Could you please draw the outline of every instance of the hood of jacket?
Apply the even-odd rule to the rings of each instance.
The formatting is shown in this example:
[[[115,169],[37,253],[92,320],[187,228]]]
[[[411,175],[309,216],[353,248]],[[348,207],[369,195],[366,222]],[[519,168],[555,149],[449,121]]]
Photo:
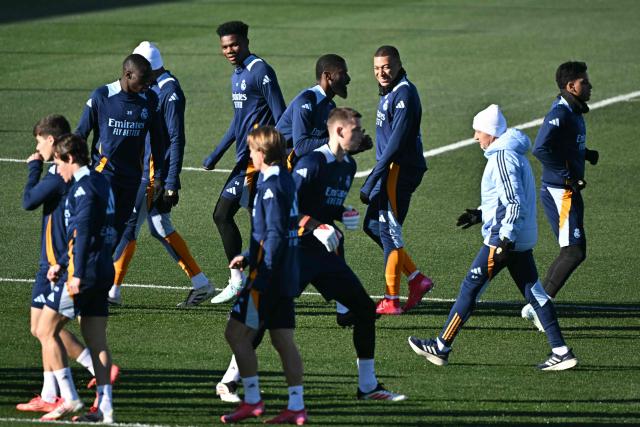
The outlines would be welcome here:
[[[488,158],[498,151],[503,150],[510,150],[523,155],[529,151],[531,147],[531,142],[528,136],[523,132],[514,128],[508,128],[498,139],[491,143],[484,153],[485,157]]]

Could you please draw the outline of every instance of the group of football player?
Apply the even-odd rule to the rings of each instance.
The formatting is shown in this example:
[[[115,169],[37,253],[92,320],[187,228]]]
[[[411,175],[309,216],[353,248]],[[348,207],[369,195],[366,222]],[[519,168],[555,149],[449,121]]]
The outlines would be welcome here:
[[[295,300],[310,283],[329,301],[335,300],[338,325],[352,327],[358,374],[357,399],[403,401],[407,396],[385,389],[375,374],[375,320],[382,315],[400,315],[414,308],[433,287],[433,281],[419,270],[408,253],[402,228],[413,195],[427,170],[420,130],[422,110],[418,92],[407,76],[397,48],[385,44],[373,54],[373,69],[380,97],[376,114],[375,150],[376,162],[360,189],[360,200],[367,206],[362,229],[383,250],[385,295],[375,304],[345,259],[343,234],[336,222],[348,230],[358,230],[361,219],[358,210],[344,204],[357,170],[354,155],[374,147],[373,139],[362,129],[360,112],[348,107],[336,107],[333,97],[347,98],[350,79],[346,60],[337,54],[324,54],[316,61],[316,85],[301,91],[286,107],[274,69],[249,50],[248,25],[234,20],[217,27],[222,53],[232,66],[231,87],[234,116],[227,131],[202,166],[212,171],[235,141],[236,163],[220,193],[212,215],[228,260],[231,278],[219,294],[193,258],[185,242],[173,227],[170,211],[179,202],[180,180],[185,143],[185,96],[176,77],[166,69],[158,46],[145,40],[124,60],[121,78],[94,91],[87,102],[74,134],[64,116],[50,115],[35,124],[36,152],[27,159],[29,174],[23,197],[24,209],[43,208],[40,266],[32,292],[31,331],[41,342],[44,377],[41,395],[17,406],[18,410],[45,412],[42,421],[58,420],[83,409],[72,378],[67,357],[71,356],[95,375],[96,400],[87,414],[72,417],[75,421],[113,423],[112,385],[120,371],[111,361],[106,335],[108,304],[122,304],[121,286],[134,253],[141,226],[147,219],[151,233],[191,279],[192,287],[179,308],[193,307],[211,298],[212,304],[234,300],[224,335],[234,355],[215,391],[223,401],[240,403],[236,409],[220,418],[224,424],[262,415],[266,409],[260,393],[256,349],[267,330],[282,363],[289,398],[287,407],[266,423],[305,424],[308,419],[304,402],[302,361],[294,340]],[[455,336],[470,316],[484,288],[505,266],[528,303],[521,312],[546,334],[552,351],[540,370],[567,370],[578,362],[563,340],[552,300],[586,255],[582,196],[585,160],[596,165],[599,153],[586,148],[584,119],[591,90],[585,63],[568,61],[557,68],[556,79],[560,93],[544,120],[532,150],[543,166],[540,200],[562,250],[543,281],[539,280],[532,252],[537,239],[535,181],[526,155],[532,145],[525,133],[509,127],[499,105],[492,104],[473,117],[474,134],[487,160],[481,183],[481,204],[459,216],[457,225],[466,228],[481,222],[483,243],[461,285],[459,295],[439,336],[433,339],[408,338],[410,347],[435,365],[446,365]],[[234,217],[242,207],[251,214],[250,239],[246,253]],[[86,347],[63,326],[77,316]],[[401,306],[400,287],[403,274],[408,280],[408,296]],[[44,161],[55,162],[41,179]],[[85,141],[92,133],[91,150]]]

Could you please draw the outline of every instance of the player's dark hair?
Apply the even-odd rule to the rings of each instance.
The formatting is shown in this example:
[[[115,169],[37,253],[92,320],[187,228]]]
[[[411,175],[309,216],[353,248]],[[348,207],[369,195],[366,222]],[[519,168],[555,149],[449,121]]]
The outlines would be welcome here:
[[[317,60],[316,65],[316,79],[319,80],[324,72],[333,72],[346,67],[346,63],[345,59],[340,56],[336,54],[327,54],[322,56]]]
[[[231,35],[235,35],[240,36],[245,39],[248,39],[248,32],[249,26],[243,22],[239,21],[230,21],[224,23],[217,27],[216,32],[220,38],[224,36]]]
[[[33,137],[39,136],[46,137],[51,136],[55,139],[63,135],[71,132],[70,125],[66,118],[63,115],[53,114],[42,118],[34,125],[33,132]]]
[[[346,123],[354,121],[362,116],[359,112],[351,108],[347,107],[339,107],[331,110],[328,116],[327,123],[328,128],[336,122],[341,122]]]
[[[377,49],[374,55],[374,57],[389,57],[395,60],[399,63],[401,64],[401,60],[399,52],[394,46],[387,45],[383,45]]]
[[[272,126],[263,126],[253,130],[248,134],[247,141],[250,147],[264,154],[264,162],[269,165],[278,164],[285,164],[286,160],[286,140],[283,135]]]
[[[122,65],[123,67],[123,71],[129,70],[138,72],[144,74],[151,71],[151,65],[147,59],[143,56],[138,54],[129,54],[124,60]]]
[[[587,70],[587,66],[585,62],[575,61],[569,61],[562,64],[557,68],[556,73],[556,82],[558,86],[561,90],[565,89],[567,84],[572,81],[579,79]]]
[[[57,138],[53,145],[54,151],[54,156],[65,162],[69,162],[69,157],[72,156],[75,163],[81,166],[89,165],[89,154],[86,141],[81,137],[75,134],[67,133]]]

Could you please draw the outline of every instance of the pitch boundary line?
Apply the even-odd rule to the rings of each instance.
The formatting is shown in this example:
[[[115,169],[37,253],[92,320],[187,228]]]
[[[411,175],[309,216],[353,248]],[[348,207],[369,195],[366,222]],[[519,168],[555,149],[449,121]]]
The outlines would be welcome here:
[[[443,146],[422,152],[424,158],[431,157],[471,145],[477,142],[472,138],[468,138]],[[591,111],[608,106],[617,103],[626,101],[640,96],[640,91],[634,91],[626,94],[622,94],[599,101],[589,105]],[[544,118],[539,118],[531,121],[513,126],[518,129],[524,130],[538,126],[543,122]],[[232,171],[228,169],[215,169],[211,171],[207,171],[200,167],[193,167],[183,166],[182,170],[187,171],[227,173]],[[0,162],[23,163],[25,159],[0,158]],[[355,174],[356,179],[368,176],[372,169],[369,169],[364,171],[360,171]]]
[[[593,306],[589,305],[561,304],[554,305],[557,307],[596,311],[640,311],[640,306],[623,307],[612,305],[608,306],[604,305]],[[192,288],[184,286],[169,286],[150,284],[122,283],[123,287],[137,288],[156,289],[178,291],[187,291]],[[479,302],[485,304],[509,306],[520,307],[524,305],[524,301],[496,301],[480,300]],[[34,279],[12,278],[8,278],[0,277],[0,282],[27,284],[33,283]],[[450,298],[440,298],[426,297],[422,300],[436,302],[454,302],[457,300]],[[319,292],[303,292],[302,295],[306,296],[323,297]],[[369,295],[374,300],[383,298],[383,295]],[[406,300],[408,297],[400,296],[400,300]]]
[[[110,424],[110,426],[123,427],[173,427],[174,425],[151,424],[141,423],[122,423],[117,422]],[[18,423],[27,424],[25,423],[34,424],[34,423],[43,424],[40,420],[36,418],[32,419],[24,418],[10,418],[0,417],[0,423]],[[79,422],[67,421],[61,420],[56,421],[47,421],[46,425],[54,424],[55,425],[94,425],[97,423]],[[176,425],[174,426],[181,427],[188,427],[190,426]]]

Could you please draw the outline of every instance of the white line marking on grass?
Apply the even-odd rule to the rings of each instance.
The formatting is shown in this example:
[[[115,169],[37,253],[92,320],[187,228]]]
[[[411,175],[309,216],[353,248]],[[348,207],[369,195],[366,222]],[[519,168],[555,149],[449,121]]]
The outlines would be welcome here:
[[[471,145],[478,143],[472,138],[470,138],[423,152],[423,158],[431,157]],[[640,97],[640,91],[636,91],[625,94],[616,96],[599,101],[589,105],[590,110],[602,108],[617,103],[629,100],[633,98]],[[541,125],[544,119],[545,118],[541,118],[513,126],[514,127],[522,130],[532,128]],[[365,171],[360,171],[356,173],[356,177],[367,177],[372,170],[371,168]]]
[[[567,304],[554,304],[558,307],[578,309],[600,311],[640,311],[640,306],[636,306],[622,307],[614,305],[607,306],[603,305],[598,306]],[[190,287],[167,286],[151,284],[133,284],[123,283],[123,287],[156,289],[167,290],[178,290],[183,291],[191,289]],[[519,307],[524,305],[525,301],[494,301],[480,300],[480,303],[493,305],[514,306]],[[0,282],[17,283],[33,283],[34,279],[10,278],[0,278]],[[455,302],[455,299],[447,298],[439,298],[425,297],[423,300],[435,302]],[[323,295],[317,292],[303,292],[301,295],[318,297]],[[383,298],[383,295],[369,295],[374,300]],[[405,300],[408,298],[401,295],[400,300]]]
[[[172,427],[173,425],[150,424],[142,423],[123,423],[115,422],[110,426],[123,427]],[[8,423],[12,424],[17,423],[42,423],[36,418],[32,419],[20,418],[0,418],[0,423]],[[46,425],[52,424],[65,425],[95,425],[96,423],[77,422],[69,421],[47,421]],[[177,425],[177,427],[188,427],[190,426],[185,426]]]
[[[471,138],[453,143],[423,152],[425,158],[435,156],[474,144],[476,141]],[[629,93],[616,96],[599,101],[589,105],[591,110],[602,108],[613,104],[630,100],[634,98],[640,97],[640,91],[635,91]],[[544,118],[540,118],[531,121],[513,126],[518,129],[527,129],[541,125]],[[200,167],[191,167],[183,166],[181,170],[203,172],[231,173],[230,169],[215,169],[211,171],[207,171]],[[0,162],[8,162],[19,163],[26,162],[26,159],[0,158]],[[359,178],[368,176],[372,169],[357,172],[355,176]]]

